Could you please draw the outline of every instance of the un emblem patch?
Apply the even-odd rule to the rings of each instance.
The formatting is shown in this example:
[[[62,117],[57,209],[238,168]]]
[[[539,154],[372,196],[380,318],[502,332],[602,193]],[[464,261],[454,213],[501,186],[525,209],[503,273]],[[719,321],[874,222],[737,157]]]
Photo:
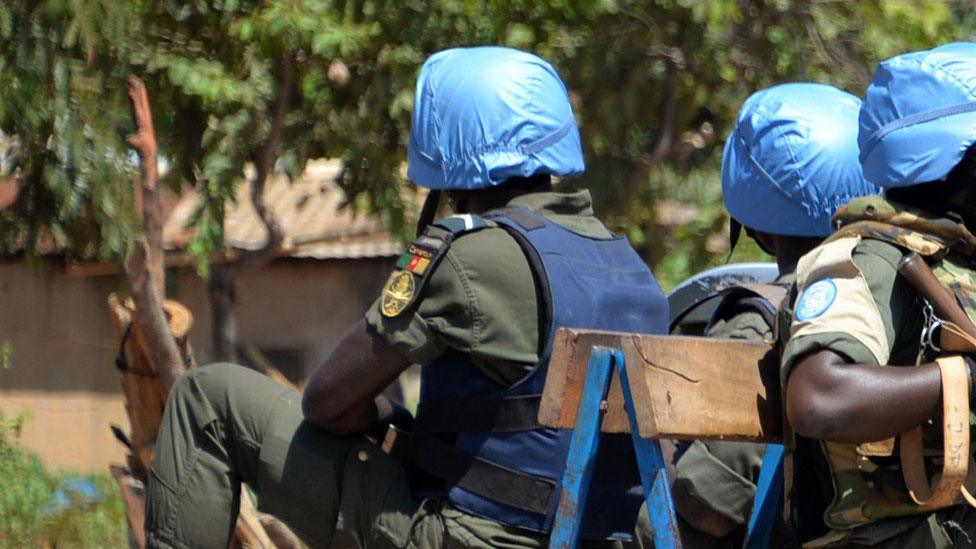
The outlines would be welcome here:
[[[805,321],[812,320],[820,316],[829,309],[834,302],[838,293],[836,283],[830,278],[826,278],[817,281],[806,287],[798,299],[795,311],[796,320]]]
[[[383,292],[381,304],[381,311],[384,316],[390,317],[394,317],[400,314],[411,304],[416,293],[416,286],[413,275],[409,272],[405,271],[396,271],[391,276]]]

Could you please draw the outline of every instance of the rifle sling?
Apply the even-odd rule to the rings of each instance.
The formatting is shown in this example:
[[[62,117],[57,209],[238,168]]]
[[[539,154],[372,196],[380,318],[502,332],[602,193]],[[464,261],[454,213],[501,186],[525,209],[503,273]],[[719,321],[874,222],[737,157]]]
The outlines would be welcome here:
[[[942,475],[934,489],[930,484],[924,462],[922,428],[917,426],[900,437],[900,457],[902,472],[911,497],[919,506],[936,509],[953,505],[961,494],[971,504],[976,503],[963,486],[967,476],[970,457],[968,373],[964,359],[958,355],[936,359],[941,371],[943,408],[944,460]]]

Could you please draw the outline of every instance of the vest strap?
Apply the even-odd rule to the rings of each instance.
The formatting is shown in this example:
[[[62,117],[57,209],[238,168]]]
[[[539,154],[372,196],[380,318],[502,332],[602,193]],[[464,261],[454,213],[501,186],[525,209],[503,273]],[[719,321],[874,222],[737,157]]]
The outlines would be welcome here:
[[[964,359],[958,355],[936,359],[941,371],[943,409],[944,463],[941,477],[934,488],[930,485],[923,458],[923,439],[921,425],[902,435],[900,442],[900,456],[902,472],[911,497],[919,506],[930,508],[940,508],[952,505],[963,492],[971,500],[963,485],[968,473],[969,458],[969,415],[968,372]]]
[[[537,230],[545,226],[544,221],[535,214],[525,208],[516,207],[493,210],[490,215],[498,215],[506,217],[514,221],[527,231]]]
[[[775,324],[777,308],[783,301],[789,288],[781,284],[760,284],[756,283],[731,286],[720,291],[722,297],[720,303],[713,313],[705,329],[705,334],[720,320],[730,318],[743,311],[751,311],[760,315],[768,327],[773,328]]]
[[[542,395],[528,395],[496,399],[474,398],[446,400],[426,400],[421,402],[418,417],[426,431],[433,433],[488,432],[508,432],[533,430],[542,428],[537,419]]]
[[[851,236],[858,236],[880,240],[917,253],[926,257],[940,258],[946,255],[950,249],[950,244],[938,236],[882,222],[872,221],[858,221],[843,226],[825,240],[828,242]]]
[[[415,430],[411,438],[410,454],[412,463],[430,475],[484,497],[517,509],[543,515],[547,514],[556,490],[556,481],[522,473],[469,454],[421,430]]]

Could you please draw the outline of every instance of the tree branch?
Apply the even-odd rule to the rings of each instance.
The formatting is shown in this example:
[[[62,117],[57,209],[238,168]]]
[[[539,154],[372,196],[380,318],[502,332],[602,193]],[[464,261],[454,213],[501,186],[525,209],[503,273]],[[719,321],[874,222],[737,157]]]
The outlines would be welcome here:
[[[148,95],[144,83],[137,76],[132,75],[128,76],[128,91],[132,104],[132,113],[137,131],[128,137],[128,142],[135,148],[140,160],[141,184],[141,192],[135,192],[136,208],[142,215],[145,235],[148,247],[148,268],[157,291],[162,295],[165,291],[165,273],[163,263],[163,238],[162,231],[163,225],[162,214],[160,210],[158,185],[159,181],[158,169],[157,146]]]
[[[215,265],[210,274],[208,285],[212,319],[212,341],[215,358],[221,361],[237,362],[237,333],[233,310],[236,294],[236,275],[243,270],[261,266],[271,261],[282,247],[284,240],[284,231],[263,198],[267,180],[273,172],[289,106],[288,102],[292,83],[292,66],[295,58],[293,53],[281,58],[281,69],[277,81],[276,97],[272,112],[271,131],[266,141],[252,153],[252,157],[255,167],[255,174],[250,184],[250,201],[268,234],[267,239],[260,249],[242,252],[237,261],[226,265]]]
[[[272,174],[277,156],[277,150],[283,134],[285,120],[289,106],[289,98],[292,82],[292,72],[294,57],[293,53],[283,57],[281,71],[277,84],[277,95],[272,116],[271,132],[264,144],[255,151],[252,158],[255,166],[255,175],[250,186],[250,197],[252,204],[268,233],[268,238],[260,249],[243,253],[238,264],[240,269],[261,265],[271,260],[284,242],[284,233],[274,214],[264,201],[264,191],[268,177]]]
[[[145,338],[145,350],[157,372],[167,393],[183,369],[183,361],[163,310],[164,275],[162,225],[162,216],[159,203],[157,147],[148,96],[144,83],[137,76],[128,76],[128,92],[131,99],[136,132],[128,137],[128,141],[136,150],[140,160],[141,182],[141,192],[135,193],[137,205],[143,216],[145,234],[135,240],[125,263],[125,270],[135,308],[135,318]]]
[[[165,315],[161,296],[155,289],[149,273],[148,257],[149,253],[147,241],[144,237],[139,237],[134,242],[125,263],[125,270],[135,308],[135,315],[145,339],[145,351],[160,377],[163,387],[167,394],[183,370],[183,362]]]
[[[677,109],[678,65],[672,57],[665,57],[666,75],[659,110],[659,130],[650,157],[650,163],[655,164],[662,162],[669,154],[674,143],[674,138]],[[673,48],[679,52],[678,48]]]

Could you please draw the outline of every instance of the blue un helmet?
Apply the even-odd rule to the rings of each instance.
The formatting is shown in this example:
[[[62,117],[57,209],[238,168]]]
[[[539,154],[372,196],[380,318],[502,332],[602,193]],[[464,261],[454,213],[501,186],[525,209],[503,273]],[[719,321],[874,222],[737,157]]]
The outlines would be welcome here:
[[[775,86],[755,93],[741,107],[735,126],[725,145],[722,170],[723,195],[725,204],[733,219],[754,230],[788,236],[826,237],[832,232],[831,218],[837,208],[858,197],[878,193],[880,189],[864,180],[857,155],[857,117],[860,99],[829,85],[809,83],[792,83]]]
[[[551,65],[537,56],[518,50],[500,47],[453,48],[433,55],[424,63],[417,81],[408,154],[407,176],[419,185],[432,189],[463,190],[495,186],[512,177],[526,177],[543,173],[559,176],[579,175],[585,168],[578,129],[565,86]]]
[[[881,63],[875,72],[861,109],[859,142],[860,158],[866,179],[887,188],[907,186],[944,179],[963,157],[968,147],[976,141],[976,43],[952,43],[929,50],[902,54]]]

